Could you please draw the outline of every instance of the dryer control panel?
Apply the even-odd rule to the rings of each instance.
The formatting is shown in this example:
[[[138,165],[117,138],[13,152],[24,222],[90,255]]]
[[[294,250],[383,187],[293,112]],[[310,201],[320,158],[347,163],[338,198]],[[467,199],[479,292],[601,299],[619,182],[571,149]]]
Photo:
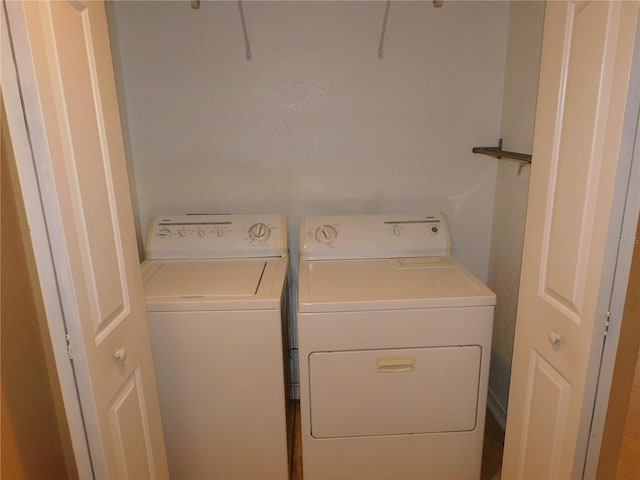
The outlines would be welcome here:
[[[287,219],[285,215],[275,214],[249,215],[234,215],[192,214],[194,215],[160,216],[153,217],[149,224],[145,245],[145,258],[150,259],[207,258],[272,257],[287,254]]]
[[[451,237],[446,215],[441,214],[391,214],[303,217],[300,222],[300,250],[301,258],[309,260],[326,259],[389,258],[435,256],[446,256],[451,254]]]

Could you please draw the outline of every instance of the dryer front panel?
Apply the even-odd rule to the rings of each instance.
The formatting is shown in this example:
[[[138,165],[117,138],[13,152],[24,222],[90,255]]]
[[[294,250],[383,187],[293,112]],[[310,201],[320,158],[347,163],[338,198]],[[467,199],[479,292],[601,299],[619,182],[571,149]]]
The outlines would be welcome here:
[[[315,438],[355,437],[473,431],[476,427],[482,350],[478,345],[421,348],[315,352],[308,356],[311,435]]]

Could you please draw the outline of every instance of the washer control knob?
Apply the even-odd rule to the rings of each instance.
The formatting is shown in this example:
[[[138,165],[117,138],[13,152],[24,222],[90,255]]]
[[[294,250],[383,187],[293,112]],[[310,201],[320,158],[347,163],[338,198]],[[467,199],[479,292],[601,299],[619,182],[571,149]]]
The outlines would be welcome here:
[[[177,231],[178,236],[182,238],[184,238],[186,235],[186,231],[182,229],[181,229]]]
[[[334,226],[328,225],[323,225],[325,226],[318,227],[315,232],[315,238],[317,242],[324,243],[329,243],[336,239],[338,234],[337,235],[337,231]]]
[[[197,231],[198,231],[198,236],[200,237],[204,237],[206,233],[204,229],[200,227]]]
[[[217,227],[215,230],[216,233],[218,237],[223,237],[224,235],[224,229],[221,227]]]
[[[166,238],[171,236],[171,230],[167,228],[163,228],[159,230],[158,235],[163,238]]]
[[[271,231],[270,227],[263,223],[256,223],[250,227],[248,232],[251,240],[265,241],[269,238]]]

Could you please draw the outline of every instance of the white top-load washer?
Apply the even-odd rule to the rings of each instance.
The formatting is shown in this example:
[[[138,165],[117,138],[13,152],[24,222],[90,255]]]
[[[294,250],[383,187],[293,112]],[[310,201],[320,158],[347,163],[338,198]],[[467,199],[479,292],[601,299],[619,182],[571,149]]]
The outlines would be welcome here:
[[[298,298],[298,328],[303,467],[305,480],[328,479],[480,479],[483,438],[495,294],[452,256],[450,232],[445,215],[386,214],[380,215],[306,217],[301,220]]]
[[[287,281],[288,261],[286,216],[281,215],[187,215],[155,217],[150,223],[145,246],[147,260],[142,265],[143,279],[170,474],[172,479],[288,479],[292,418],[289,406],[287,319]]]

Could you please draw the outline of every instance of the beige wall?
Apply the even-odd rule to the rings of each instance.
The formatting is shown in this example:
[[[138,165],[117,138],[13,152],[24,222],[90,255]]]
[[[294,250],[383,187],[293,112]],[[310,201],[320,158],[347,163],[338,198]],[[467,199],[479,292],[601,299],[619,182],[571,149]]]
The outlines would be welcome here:
[[[489,392],[489,406],[499,422],[505,425],[507,407],[517,303],[530,167],[524,167],[518,176],[518,163],[498,159],[498,169],[493,216],[488,284],[497,294],[497,301],[494,326]],[[544,10],[544,3],[537,1],[511,1],[507,57],[505,73],[501,134],[505,150],[531,154],[532,149]]]
[[[62,409],[61,398],[51,352],[39,291],[33,281],[33,260],[27,243],[24,214],[13,168],[14,160],[4,114],[2,108],[0,142],[1,157],[0,240],[1,280],[0,295],[1,299],[0,316],[1,439],[0,476],[4,479],[65,479],[77,477],[70,449],[70,440]]]

